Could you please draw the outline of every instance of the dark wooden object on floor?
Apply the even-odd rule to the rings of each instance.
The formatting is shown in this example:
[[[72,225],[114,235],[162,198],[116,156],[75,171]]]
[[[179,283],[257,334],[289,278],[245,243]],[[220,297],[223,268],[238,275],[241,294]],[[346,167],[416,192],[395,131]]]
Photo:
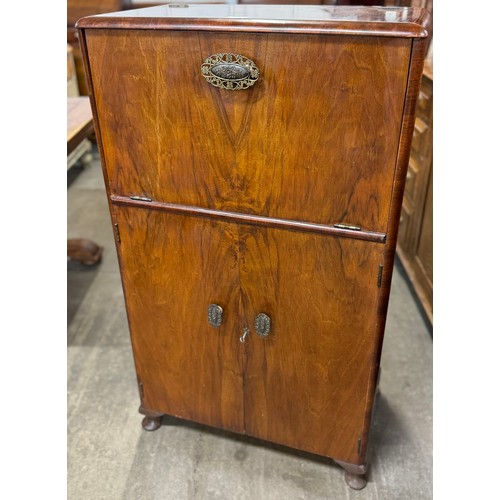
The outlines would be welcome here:
[[[67,151],[68,157],[80,145],[82,141],[94,133],[93,118],[88,96],[67,97]],[[67,255],[70,260],[79,261],[85,265],[92,266],[101,263],[103,248],[92,241],[87,239],[80,238],[78,239],[68,239],[67,244]]]
[[[86,239],[68,239],[67,244],[67,254],[71,261],[78,261],[87,266],[92,266],[101,262],[103,249],[93,241]]]
[[[171,5],[79,20],[79,27],[121,271],[145,429],[157,429],[163,413],[252,436],[332,458],[345,469],[347,484],[358,490],[366,484],[368,437],[376,390],[399,221],[427,35],[428,13],[419,9],[295,6],[177,6]]]

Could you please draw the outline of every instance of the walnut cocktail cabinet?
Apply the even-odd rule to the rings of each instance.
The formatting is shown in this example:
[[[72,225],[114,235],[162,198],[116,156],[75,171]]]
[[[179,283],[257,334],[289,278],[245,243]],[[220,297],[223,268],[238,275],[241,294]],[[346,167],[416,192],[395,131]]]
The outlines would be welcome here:
[[[163,415],[171,415],[332,458],[346,470],[346,482],[356,489],[365,485],[368,436],[377,382],[396,240],[427,34],[427,13],[419,9],[391,8],[214,5],[164,6],[83,18],[78,23],[108,198],[115,233],[145,429],[156,430]]]

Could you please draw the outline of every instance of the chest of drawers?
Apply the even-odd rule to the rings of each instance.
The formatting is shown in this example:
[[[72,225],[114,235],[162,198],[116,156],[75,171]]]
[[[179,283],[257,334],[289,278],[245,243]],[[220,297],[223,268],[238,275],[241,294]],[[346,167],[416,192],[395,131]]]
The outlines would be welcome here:
[[[346,470],[347,483],[355,489],[364,487],[369,429],[376,388],[400,212],[425,49],[427,13],[419,9],[299,6],[193,5],[186,7],[170,5],[85,18],[78,22],[111,215],[115,233],[145,429],[154,431],[166,414],[270,441],[332,458]]]

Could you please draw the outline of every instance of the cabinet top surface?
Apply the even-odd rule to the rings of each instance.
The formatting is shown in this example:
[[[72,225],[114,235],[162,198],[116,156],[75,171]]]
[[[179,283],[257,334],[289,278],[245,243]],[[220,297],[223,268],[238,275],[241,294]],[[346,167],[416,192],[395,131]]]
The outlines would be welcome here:
[[[430,17],[426,10],[417,8],[385,7],[303,5],[266,5],[218,4],[214,5],[202,4],[169,4],[153,7],[91,16],[80,19],[77,23],[77,28],[149,29],[267,32],[367,35],[402,37],[427,37]]]

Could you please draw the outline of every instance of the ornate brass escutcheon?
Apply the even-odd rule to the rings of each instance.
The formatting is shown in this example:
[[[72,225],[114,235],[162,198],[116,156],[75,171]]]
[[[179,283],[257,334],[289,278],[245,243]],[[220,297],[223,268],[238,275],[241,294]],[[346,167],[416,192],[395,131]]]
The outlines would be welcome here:
[[[269,316],[263,313],[261,313],[256,316],[255,323],[255,327],[257,334],[263,337],[267,337],[269,335],[271,327],[271,320]]]
[[[210,325],[216,328],[219,328],[222,322],[222,319],[223,311],[222,307],[216,304],[210,304],[208,308],[208,321]]]
[[[201,67],[201,71],[203,76],[208,82],[217,87],[229,90],[242,90],[250,87],[259,79],[259,71],[255,63],[246,57],[238,54],[226,53],[220,53],[209,56],[204,62]]]

